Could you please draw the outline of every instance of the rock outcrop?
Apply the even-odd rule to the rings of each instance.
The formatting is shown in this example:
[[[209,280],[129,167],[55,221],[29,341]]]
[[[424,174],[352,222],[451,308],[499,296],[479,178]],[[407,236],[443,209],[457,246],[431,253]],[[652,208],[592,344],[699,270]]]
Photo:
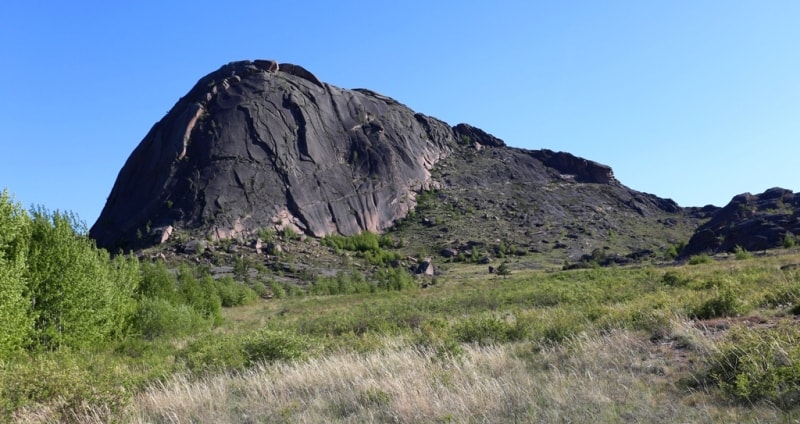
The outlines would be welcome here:
[[[628,189],[617,182],[610,167],[565,153],[546,150],[534,151],[507,147],[502,140],[466,123],[453,126],[414,111],[391,98],[366,89],[347,90],[324,83],[303,67],[266,60],[232,62],[204,77],[150,130],[123,167],[100,216],[89,232],[101,247],[127,250],[145,247],[190,233],[194,239],[254,238],[259,230],[291,228],[295,232],[319,237],[334,233],[350,235],[364,231],[380,232],[389,228],[415,208],[418,193],[435,188],[447,195],[471,190],[475,207],[493,210],[514,228],[490,229],[482,218],[477,237],[495,232],[521,231],[557,246],[569,243],[576,255],[590,247],[580,237],[555,239],[554,234],[568,235],[572,232],[611,234],[634,224],[644,227],[663,226],[682,210],[674,202]],[[629,249],[642,247],[633,242]],[[175,229],[166,235],[164,228]]]
[[[749,251],[759,251],[782,246],[788,238],[792,241],[800,232],[800,197],[791,191],[780,188],[773,188],[756,195],[748,193],[737,195],[724,207],[716,211],[708,222],[698,228],[682,252],[682,256],[686,257],[702,253],[731,252],[738,246]]]
[[[238,237],[268,226],[292,226],[294,230],[316,236],[334,233],[351,234],[363,231],[382,231],[413,208],[415,192],[430,187],[430,168],[455,146],[455,131],[442,121],[418,114],[394,100],[368,90],[346,90],[320,82],[312,73],[297,65],[258,60],[230,63],[201,79],[144,138],[123,167],[100,216],[90,232],[100,246],[125,249],[147,245],[151,240],[148,229],[172,225],[176,228],[202,228],[213,238]],[[486,144],[498,143],[491,137]]]

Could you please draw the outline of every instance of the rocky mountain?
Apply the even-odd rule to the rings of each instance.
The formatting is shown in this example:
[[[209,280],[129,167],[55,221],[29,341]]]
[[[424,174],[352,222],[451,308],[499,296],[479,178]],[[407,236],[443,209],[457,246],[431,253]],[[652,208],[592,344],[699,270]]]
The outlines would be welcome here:
[[[100,217],[89,232],[99,245],[114,250],[143,248],[162,242],[174,231],[200,239],[250,239],[263,229],[284,229],[316,237],[332,234],[352,235],[364,231],[395,232],[411,246],[458,249],[509,243],[524,251],[551,255],[554,261],[577,257],[598,248],[626,252],[657,249],[689,236],[702,217],[666,199],[629,189],[616,180],[610,167],[563,152],[509,148],[502,140],[468,124],[452,125],[413,111],[395,100],[366,89],[345,90],[322,82],[306,69],[296,65],[258,60],[230,63],[204,77],[149,132],[124,164]]]
[[[745,193],[734,197],[726,206],[713,212],[709,221],[700,226],[683,249],[682,256],[686,257],[702,253],[732,252],[737,246],[749,251],[760,251],[794,243],[795,237],[800,234],[800,197],[790,190],[779,188],[772,188],[760,194]]]

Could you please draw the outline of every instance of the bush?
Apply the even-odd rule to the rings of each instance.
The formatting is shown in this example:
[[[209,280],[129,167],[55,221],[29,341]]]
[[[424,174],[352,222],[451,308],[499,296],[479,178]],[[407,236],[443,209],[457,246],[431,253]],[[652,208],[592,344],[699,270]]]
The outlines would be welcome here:
[[[262,329],[257,331],[232,335],[208,335],[193,342],[187,347],[182,356],[189,368],[195,371],[211,371],[242,369],[263,362],[302,359],[307,357],[307,353],[312,347],[309,340],[292,332]]]
[[[53,414],[60,417],[59,422],[69,422],[70,415],[89,405],[103,405],[108,413],[120,412],[129,402],[133,380],[130,369],[108,356],[93,354],[84,354],[66,349],[60,351],[43,353],[27,361],[18,361],[11,363],[0,362],[0,422],[18,422],[12,418],[14,410],[27,406],[47,405],[54,410]],[[109,416],[98,416],[98,422],[114,422]],[[42,420],[42,422],[57,422],[54,420]]]
[[[796,243],[796,240],[793,234],[789,232],[787,232],[784,237],[783,242],[783,247],[788,249],[789,248],[794,247]]]
[[[140,280],[138,273],[138,262],[135,258],[119,256],[112,262],[106,251],[95,247],[94,242],[85,235],[85,226],[72,214],[56,212],[51,213],[41,208],[31,210],[31,228],[27,267],[25,276],[32,306],[34,343],[46,349],[54,349],[62,346],[77,347],[94,346],[124,332],[127,325],[135,310],[134,295]]]
[[[680,276],[677,272],[673,271],[667,271],[664,275],[661,280],[663,284],[673,287],[678,287],[685,286],[688,282],[688,280]]]
[[[179,302],[179,295],[177,291],[177,282],[175,276],[170,271],[162,260],[154,263],[150,262],[143,262],[140,267],[141,277],[141,284],[138,290],[138,295],[142,298],[155,298],[168,300],[172,302]]]
[[[737,400],[749,403],[756,401],[763,400],[784,408],[792,408],[800,402],[800,328],[789,323],[771,329],[755,330],[744,327],[738,327],[731,330],[726,341],[720,345],[719,352],[712,356],[707,374],[725,393]]]
[[[216,290],[221,302],[221,306],[226,307],[240,306],[254,303],[257,300],[258,296],[254,290],[242,284],[237,282],[230,276],[226,276],[215,281]]]
[[[414,277],[405,270],[396,268],[386,268],[378,271],[375,275],[377,282],[377,288],[390,291],[399,291],[415,289],[420,287]]]
[[[349,273],[339,272],[336,277],[318,277],[314,283],[309,288],[309,293],[316,295],[329,295],[344,294],[367,293],[376,291],[376,286],[366,281],[363,275],[357,271],[351,270]]]
[[[745,312],[745,304],[739,300],[731,287],[727,284],[723,284],[722,286],[714,289],[715,292],[713,296],[701,304],[694,312],[694,316],[699,319],[707,319],[730,316],[735,316]]]
[[[674,260],[678,258],[686,246],[686,242],[681,242],[674,244],[670,245],[666,252],[665,251],[665,256],[669,259]]]
[[[456,324],[453,329],[454,338],[460,342],[469,343],[487,344],[498,343],[521,340],[529,336],[529,332],[518,317],[513,323],[495,316],[484,316],[482,317],[472,317]]]
[[[736,245],[733,252],[737,260],[742,260],[751,258],[751,254],[745,249],[738,245]]]
[[[189,369],[196,372],[232,370],[244,368],[246,363],[246,357],[242,349],[242,341],[241,336],[213,334],[208,334],[190,343],[181,354],[180,357]]]
[[[386,235],[380,236],[370,232],[363,232],[347,237],[336,234],[329,235],[322,239],[322,244],[337,250],[344,250],[357,252],[369,262],[378,265],[386,264],[400,259],[400,255],[395,252],[384,251],[384,247],[390,247],[395,244],[391,237]]]
[[[222,302],[217,291],[216,283],[211,276],[206,275],[199,282],[188,267],[182,266],[179,271],[178,276],[178,290],[180,294],[182,303],[189,305],[203,315],[203,317],[210,319],[214,325],[220,324],[222,320],[221,311]]]
[[[270,330],[264,329],[252,333],[245,337],[242,347],[248,366],[258,362],[282,360],[293,360],[305,358],[311,346],[308,339],[287,331]]]
[[[696,265],[701,264],[710,263],[714,260],[707,254],[701,254],[697,255],[691,256],[688,262],[689,265]]]
[[[26,289],[25,272],[25,254],[27,250],[28,236],[30,223],[27,215],[20,205],[13,202],[7,192],[3,191],[0,195],[0,288],[0,329],[0,359],[22,349],[29,337],[32,323],[32,319],[28,314],[29,299],[25,294]]]
[[[145,298],[140,301],[134,320],[134,327],[141,336],[150,339],[161,337],[178,337],[188,335],[200,330],[210,327],[211,322],[195,309],[185,304],[172,304],[167,299],[153,298]]]

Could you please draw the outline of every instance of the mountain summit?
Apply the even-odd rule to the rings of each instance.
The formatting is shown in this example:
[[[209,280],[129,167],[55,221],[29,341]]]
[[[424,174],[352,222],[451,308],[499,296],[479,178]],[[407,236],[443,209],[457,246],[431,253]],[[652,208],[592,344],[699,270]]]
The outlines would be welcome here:
[[[674,202],[628,189],[616,180],[610,167],[565,153],[546,150],[532,151],[507,147],[503,141],[466,123],[453,126],[414,111],[392,99],[366,89],[347,90],[326,84],[298,65],[259,60],[232,62],[204,77],[149,131],[122,168],[101,214],[89,233],[101,247],[124,250],[146,247],[159,241],[152,236],[164,227],[186,230],[210,239],[247,238],[264,228],[286,228],[318,238],[330,234],[352,235],[363,231],[380,232],[388,229],[416,208],[418,194],[436,189],[451,200],[456,193],[469,193],[460,200],[475,203],[469,211],[503,205],[492,218],[523,229],[518,235],[545,238],[565,231],[550,226],[584,224],[598,241],[635,223],[671,227],[667,217],[680,218],[684,213]],[[564,240],[576,254],[588,248],[577,237]],[[492,223],[475,223],[488,233]],[[475,219],[487,221],[487,212]],[[464,213],[465,222],[470,223],[471,215]]]

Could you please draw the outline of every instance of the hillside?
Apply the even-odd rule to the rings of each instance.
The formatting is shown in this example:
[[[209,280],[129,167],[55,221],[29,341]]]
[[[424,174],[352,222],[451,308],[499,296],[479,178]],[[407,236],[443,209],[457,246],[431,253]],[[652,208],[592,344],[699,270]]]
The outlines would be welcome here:
[[[89,232],[99,245],[112,251],[149,248],[165,241],[173,252],[183,252],[186,242],[231,240],[243,246],[254,244],[260,233],[288,231],[317,238],[333,234],[348,236],[362,232],[391,232],[394,238],[404,241],[405,253],[431,252],[471,253],[474,247],[494,257],[498,252],[531,255],[534,263],[558,263],[579,258],[597,249],[620,255],[649,256],[687,238],[704,217],[699,211],[682,208],[670,200],[632,190],[616,180],[610,167],[560,151],[515,149],[498,138],[467,124],[452,125],[413,111],[393,99],[366,89],[347,90],[324,83],[300,66],[259,60],[230,63],[202,78],[143,139],[122,168],[103,211]]]

